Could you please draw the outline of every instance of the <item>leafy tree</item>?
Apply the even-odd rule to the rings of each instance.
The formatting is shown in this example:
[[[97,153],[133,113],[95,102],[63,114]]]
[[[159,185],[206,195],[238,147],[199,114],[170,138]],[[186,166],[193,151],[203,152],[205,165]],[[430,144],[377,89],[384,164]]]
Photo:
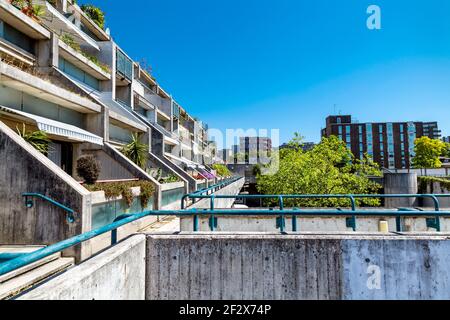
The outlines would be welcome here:
[[[427,169],[442,168],[442,163],[439,158],[444,155],[447,151],[447,145],[443,141],[436,139],[432,139],[428,137],[424,136],[415,140],[415,145],[414,149],[415,155],[412,161],[413,168],[420,169]]]
[[[145,168],[147,164],[148,156],[149,149],[147,144],[140,142],[138,134],[132,134],[132,141],[128,144],[122,148],[121,152],[128,158],[141,168]]]
[[[287,194],[319,194],[370,194],[377,193],[381,186],[370,180],[368,176],[381,176],[380,167],[367,156],[362,160],[355,159],[345,143],[333,136],[329,138],[323,138],[322,142],[309,152],[305,152],[300,148],[291,148],[282,150],[278,162],[279,170],[273,175],[257,175],[257,188],[263,194],[272,194],[276,195]],[[328,207],[350,206],[349,199],[286,199],[286,206]],[[379,199],[362,199],[357,201],[358,205],[376,206],[380,204]],[[277,199],[267,204],[277,204]],[[296,143],[295,138],[291,143]]]

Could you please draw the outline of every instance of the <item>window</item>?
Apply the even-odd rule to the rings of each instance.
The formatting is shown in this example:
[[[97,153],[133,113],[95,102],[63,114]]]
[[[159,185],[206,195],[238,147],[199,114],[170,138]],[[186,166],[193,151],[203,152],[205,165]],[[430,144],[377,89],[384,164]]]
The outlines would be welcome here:
[[[88,74],[74,65],[68,61],[60,57],[59,62],[59,69],[64,72],[94,89],[98,91],[100,87],[100,83],[99,80]]]

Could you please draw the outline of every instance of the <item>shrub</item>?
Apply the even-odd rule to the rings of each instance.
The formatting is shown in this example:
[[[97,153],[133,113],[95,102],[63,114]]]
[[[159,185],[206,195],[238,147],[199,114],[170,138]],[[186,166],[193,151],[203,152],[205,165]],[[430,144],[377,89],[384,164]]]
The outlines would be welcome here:
[[[141,205],[142,209],[146,208],[155,190],[153,183],[146,181],[133,181],[131,182],[121,182],[99,183],[85,186],[89,191],[93,192],[100,191],[104,191],[106,199],[113,199],[122,196],[128,206],[131,207],[133,200],[133,194],[131,188],[140,187],[141,191],[140,196]]]
[[[46,132],[40,130],[32,132],[27,132],[25,124],[22,124],[22,130],[20,130],[17,126],[16,128],[18,133],[25,141],[31,145],[38,151],[45,155],[47,155],[49,151],[50,147],[49,146],[50,142],[51,142],[46,133]]]
[[[94,184],[97,180],[99,176],[100,172],[100,167],[98,163],[93,156],[82,156],[84,157],[80,157],[77,161],[77,165],[76,169],[78,176],[79,176],[84,179],[84,182],[89,185]]]
[[[230,177],[232,174],[228,168],[228,167],[222,164],[214,164],[212,167],[217,173],[219,176],[224,177]]]
[[[104,29],[105,25],[105,16],[103,11],[97,7],[93,5],[89,4],[85,5],[82,5],[81,8],[101,29]]]

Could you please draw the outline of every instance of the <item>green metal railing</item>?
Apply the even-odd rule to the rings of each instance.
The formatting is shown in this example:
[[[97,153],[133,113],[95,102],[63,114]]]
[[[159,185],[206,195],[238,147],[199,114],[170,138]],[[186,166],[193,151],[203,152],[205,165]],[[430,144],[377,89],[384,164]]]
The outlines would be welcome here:
[[[242,179],[242,177],[236,176],[224,180],[212,186],[205,188],[200,189],[193,193],[184,195],[181,200],[181,209],[185,209],[186,205],[186,202],[189,198],[194,200],[201,196],[209,195],[209,193],[213,193],[241,179]]]
[[[21,195],[23,196],[25,200],[25,206],[28,208],[32,208],[34,205],[34,198],[38,198],[50,203],[55,206],[65,211],[67,220],[70,223],[74,223],[75,219],[75,211],[60,203],[44,195],[37,193],[25,193]]]
[[[277,226],[283,233],[285,228],[286,215],[292,215],[292,223],[294,232],[298,231],[297,224],[297,215],[321,215],[319,216],[329,215],[331,216],[336,215],[348,215],[346,222],[347,227],[356,231],[357,227],[356,222],[358,215],[363,216],[384,216],[381,214],[375,213],[369,210],[357,210],[356,205],[356,199],[366,199],[370,198],[375,199],[410,198],[427,198],[432,200],[435,207],[435,211],[428,211],[427,214],[435,218],[427,218],[427,227],[436,229],[439,233],[441,230],[439,215],[440,211],[440,203],[439,198],[449,198],[450,194],[419,194],[415,195],[407,194],[377,195],[379,194],[363,195],[227,195],[203,194],[196,193],[187,195],[182,199],[183,203],[189,198],[193,200],[205,199],[209,199],[210,203],[210,207],[209,212],[211,215],[209,223],[212,231],[217,227],[217,212],[214,208],[215,199],[278,199],[279,210],[271,210],[271,212],[280,212],[277,222]],[[351,206],[351,210],[343,210],[333,211],[321,209],[316,210],[302,209],[301,214],[297,214],[295,211],[285,210],[285,199],[348,199]],[[400,209],[397,211],[391,212],[387,210],[380,211],[388,216],[396,216],[397,231],[401,233],[402,229],[401,218],[406,215],[401,212],[413,212],[417,215],[418,212],[426,212],[407,209]],[[248,215],[246,210],[233,210],[233,215]],[[198,216],[194,216],[194,231],[198,231]],[[260,215],[265,210],[249,210],[255,215]],[[227,215],[230,213],[222,212]]]

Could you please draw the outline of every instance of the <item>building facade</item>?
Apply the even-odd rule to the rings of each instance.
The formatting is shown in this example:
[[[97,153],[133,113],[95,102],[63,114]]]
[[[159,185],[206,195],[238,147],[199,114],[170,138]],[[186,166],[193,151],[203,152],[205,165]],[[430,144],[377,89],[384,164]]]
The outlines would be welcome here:
[[[265,137],[240,137],[239,152],[243,154],[245,159],[245,164],[255,164],[260,163],[269,157],[272,150],[272,139]]]
[[[389,123],[385,122],[381,123],[354,123],[350,115],[339,115],[337,116],[329,116],[326,120],[326,126],[322,131],[322,137],[337,136],[340,140],[344,141],[357,159],[362,159],[365,153],[369,155],[379,164],[384,168],[395,169],[406,169],[411,167],[412,158],[414,157],[414,141],[423,136],[427,136],[433,139],[440,139],[440,133],[437,122],[401,122]]]

